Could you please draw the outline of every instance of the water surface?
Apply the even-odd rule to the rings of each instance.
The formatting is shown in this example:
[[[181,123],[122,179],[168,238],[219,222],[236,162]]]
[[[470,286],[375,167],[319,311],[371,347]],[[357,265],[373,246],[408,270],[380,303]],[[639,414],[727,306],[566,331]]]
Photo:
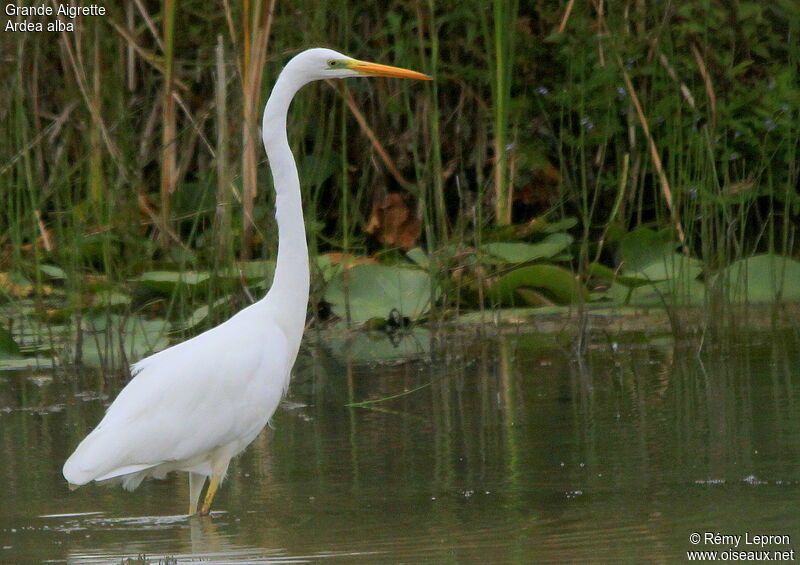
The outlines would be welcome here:
[[[309,335],[288,399],[267,429],[232,466],[210,518],[186,517],[188,485],[184,474],[145,483],[135,492],[91,485],[70,493],[59,473],[63,460],[99,419],[125,379],[95,374],[0,373],[0,563],[115,563],[144,554],[153,564],[168,556],[180,562],[241,563],[523,563],[546,562],[685,562],[687,550],[725,550],[729,545],[690,544],[692,532],[786,534],[792,543],[769,546],[769,550],[791,550],[800,537],[800,339],[793,331],[684,341],[638,335],[595,340],[583,356],[567,341],[523,333],[492,338],[458,337],[436,338],[420,331],[405,340],[317,340]],[[347,403],[386,397],[419,387],[417,391],[383,402],[348,408]]]

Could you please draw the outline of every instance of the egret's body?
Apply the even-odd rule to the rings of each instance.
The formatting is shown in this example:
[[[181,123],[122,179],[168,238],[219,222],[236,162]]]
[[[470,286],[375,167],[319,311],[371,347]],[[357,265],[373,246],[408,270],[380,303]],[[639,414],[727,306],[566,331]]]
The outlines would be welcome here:
[[[207,514],[218,486],[226,474],[231,459],[242,451],[261,431],[275,411],[288,385],[303,333],[309,290],[309,265],[298,173],[286,136],[286,122],[290,101],[302,86],[314,80],[376,75],[428,79],[424,74],[358,61],[328,49],[309,49],[292,58],[279,76],[264,110],[263,137],[274,180],[279,241],[277,264],[272,286],[265,297],[213,329],[137,362],[132,368],[133,378],[110,406],[101,422],[81,443],[63,466],[63,474],[71,485],[118,480],[131,491],[149,476],[161,478],[171,471],[188,471],[190,482],[190,513],[196,512],[203,484],[211,478],[201,513]]]

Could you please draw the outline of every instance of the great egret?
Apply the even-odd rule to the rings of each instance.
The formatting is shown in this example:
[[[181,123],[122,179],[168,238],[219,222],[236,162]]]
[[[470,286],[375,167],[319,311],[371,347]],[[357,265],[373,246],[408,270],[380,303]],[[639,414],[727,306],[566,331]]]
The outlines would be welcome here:
[[[100,423],[79,445],[63,466],[63,476],[74,487],[94,481],[121,481],[125,489],[134,490],[146,477],[162,478],[171,471],[189,472],[190,514],[195,514],[206,478],[211,479],[199,514],[207,515],[218,487],[225,476],[231,459],[251,443],[272,416],[287,389],[303,333],[309,292],[309,263],[298,173],[287,138],[286,124],[288,108],[297,90],[311,81],[336,78],[380,76],[429,80],[428,76],[404,69],[356,60],[330,49],[316,48],[302,52],[289,61],[277,79],[263,114],[263,139],[274,181],[279,241],[277,263],[272,286],[266,296],[223,323],[191,339],[141,360],[132,366],[133,377],[111,405]]]

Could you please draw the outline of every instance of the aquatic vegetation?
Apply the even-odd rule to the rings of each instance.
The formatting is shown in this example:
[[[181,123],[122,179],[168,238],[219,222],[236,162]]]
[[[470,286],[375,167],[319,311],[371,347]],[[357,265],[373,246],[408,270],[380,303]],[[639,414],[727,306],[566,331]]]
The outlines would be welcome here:
[[[798,30],[800,15],[790,3],[643,3],[634,9],[599,3],[440,2],[360,6],[357,20],[348,1],[327,12],[308,0],[248,11],[234,2],[211,14],[203,3],[164,3],[159,14],[145,6],[109,5],[110,18],[77,22],[75,32],[51,37],[34,33],[9,48],[4,64],[9,86],[0,95],[0,298],[8,322],[3,324],[25,360],[49,351],[50,363],[82,360],[87,320],[115,319],[102,330],[141,338],[113,317],[162,322],[166,340],[206,330],[266,291],[274,269],[276,236],[266,163],[253,158],[254,109],[291,51],[312,43],[325,43],[434,74],[437,80],[417,90],[377,83],[311,87],[298,100],[288,136],[298,157],[312,261],[312,327],[350,327],[450,321],[470,313],[524,306],[584,312],[584,307],[664,307],[797,301],[800,105]],[[295,9],[307,15],[298,25]]]

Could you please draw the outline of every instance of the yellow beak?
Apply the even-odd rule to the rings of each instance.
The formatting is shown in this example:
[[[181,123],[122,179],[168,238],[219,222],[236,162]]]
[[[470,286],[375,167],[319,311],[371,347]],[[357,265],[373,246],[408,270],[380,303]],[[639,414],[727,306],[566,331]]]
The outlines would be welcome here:
[[[372,76],[381,76],[399,78],[415,79],[420,80],[432,80],[432,77],[418,72],[396,67],[369,62],[355,60],[349,63],[348,67],[358,72]]]

